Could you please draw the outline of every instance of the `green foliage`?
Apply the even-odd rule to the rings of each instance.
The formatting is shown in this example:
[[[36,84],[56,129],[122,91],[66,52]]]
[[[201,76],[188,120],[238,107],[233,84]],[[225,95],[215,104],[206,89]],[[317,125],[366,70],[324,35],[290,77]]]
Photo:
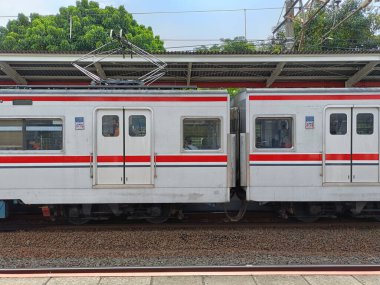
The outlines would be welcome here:
[[[255,52],[256,48],[253,44],[248,42],[244,37],[235,37],[233,40],[229,39],[221,39],[222,44],[218,45],[214,45],[208,48],[205,46],[200,46],[202,47],[196,49],[196,51],[201,52],[214,52],[239,53]]]
[[[61,7],[58,14],[53,16],[42,16],[35,13],[31,14],[29,18],[23,14],[19,14],[17,19],[9,21],[5,27],[0,27],[0,50],[23,50],[46,51],[90,51],[110,41],[109,36],[110,30],[118,31],[121,29],[126,33],[129,40],[141,48],[148,51],[153,52],[164,51],[163,43],[158,36],[154,36],[152,29],[138,24],[123,6],[116,8],[109,6],[102,9],[97,2],[85,0],[75,2],[77,6]],[[70,17],[72,24],[72,36],[70,40]]]
[[[357,10],[362,0],[347,0],[342,3],[340,8],[329,7],[325,8],[303,29],[301,17],[296,18],[295,25],[296,45],[296,49],[301,50],[313,51],[337,49],[374,49],[380,47],[379,37],[375,35],[379,32],[380,26],[380,20],[378,15],[368,13],[364,10]],[[346,18],[350,13],[351,16],[335,29],[330,30],[336,25]],[[319,2],[309,14],[312,15],[318,8]]]
[[[233,97],[237,95],[241,90],[241,88],[227,88],[227,91],[231,97]]]

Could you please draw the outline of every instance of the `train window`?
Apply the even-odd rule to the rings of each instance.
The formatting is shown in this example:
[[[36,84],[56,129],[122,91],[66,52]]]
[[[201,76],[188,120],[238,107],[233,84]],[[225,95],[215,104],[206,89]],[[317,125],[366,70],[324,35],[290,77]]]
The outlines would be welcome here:
[[[183,150],[215,150],[220,149],[221,145],[221,120],[216,118],[185,118],[183,121]]]
[[[63,145],[63,131],[62,120],[58,119],[2,119],[0,122],[0,150],[61,150]]]
[[[293,144],[292,134],[293,130],[293,118],[256,118],[255,123],[255,140],[256,148],[292,148]]]
[[[62,146],[63,136],[62,138],[63,131],[62,120],[58,119],[26,119],[24,121],[25,129],[24,138],[26,141],[26,149],[31,150],[61,150]]]
[[[333,135],[345,135],[347,132],[347,115],[344,113],[334,113],[330,115],[330,134]]]
[[[356,125],[357,134],[362,135],[368,135],[373,134],[374,124],[374,115],[371,113],[359,113],[361,114],[357,114],[357,127]]]
[[[105,137],[118,137],[119,135],[119,116],[115,115],[104,115],[102,118],[102,135]]]
[[[133,115],[129,116],[129,136],[134,137],[144,137],[146,134],[146,117],[143,115]]]
[[[3,119],[1,120],[0,121],[0,150],[22,150],[23,148],[23,123],[21,119]]]

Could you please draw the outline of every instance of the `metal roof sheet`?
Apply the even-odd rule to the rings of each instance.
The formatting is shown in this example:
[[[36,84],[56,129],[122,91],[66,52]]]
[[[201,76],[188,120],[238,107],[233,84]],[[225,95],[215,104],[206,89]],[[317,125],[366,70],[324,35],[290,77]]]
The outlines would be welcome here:
[[[158,84],[189,85],[195,85],[201,87],[309,87],[380,86],[380,50],[378,51],[339,51],[291,53],[274,54],[266,52],[239,53],[187,52],[168,52],[157,54],[158,57],[168,63],[165,76],[161,78]],[[72,61],[78,59],[83,54],[79,52],[43,52],[21,51],[13,52],[0,51],[0,84],[17,84],[21,85],[30,84],[88,84],[91,80],[71,65]],[[152,69],[153,65],[137,57],[136,57],[114,55],[106,60],[100,61],[97,69],[93,66],[88,69],[94,73],[101,72],[106,78],[136,79]]]

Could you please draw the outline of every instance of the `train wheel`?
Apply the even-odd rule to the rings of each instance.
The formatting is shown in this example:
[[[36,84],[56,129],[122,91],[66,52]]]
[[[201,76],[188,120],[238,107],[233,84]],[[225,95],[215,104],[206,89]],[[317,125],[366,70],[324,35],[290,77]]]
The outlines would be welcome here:
[[[83,214],[83,206],[78,206],[80,205],[76,206],[70,206],[66,207],[65,212],[66,219],[68,223],[75,225],[82,225],[88,223],[91,219],[90,214],[87,215]]]
[[[156,205],[151,208],[151,216],[145,219],[150,223],[155,224],[160,224],[165,222],[169,219],[171,212],[171,206],[169,205]]]
[[[294,216],[300,221],[307,223],[311,223],[315,222],[321,217],[322,209],[321,205],[312,203],[296,203],[294,207]]]
[[[68,223],[69,223],[73,225],[83,225],[87,223],[91,220],[90,218],[80,217],[70,217],[67,219]]]

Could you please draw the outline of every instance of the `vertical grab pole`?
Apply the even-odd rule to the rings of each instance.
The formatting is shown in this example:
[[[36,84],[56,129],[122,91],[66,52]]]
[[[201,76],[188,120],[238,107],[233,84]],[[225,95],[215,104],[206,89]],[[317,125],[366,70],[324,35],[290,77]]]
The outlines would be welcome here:
[[[155,152],[154,155],[154,178],[157,178],[157,152]]]

